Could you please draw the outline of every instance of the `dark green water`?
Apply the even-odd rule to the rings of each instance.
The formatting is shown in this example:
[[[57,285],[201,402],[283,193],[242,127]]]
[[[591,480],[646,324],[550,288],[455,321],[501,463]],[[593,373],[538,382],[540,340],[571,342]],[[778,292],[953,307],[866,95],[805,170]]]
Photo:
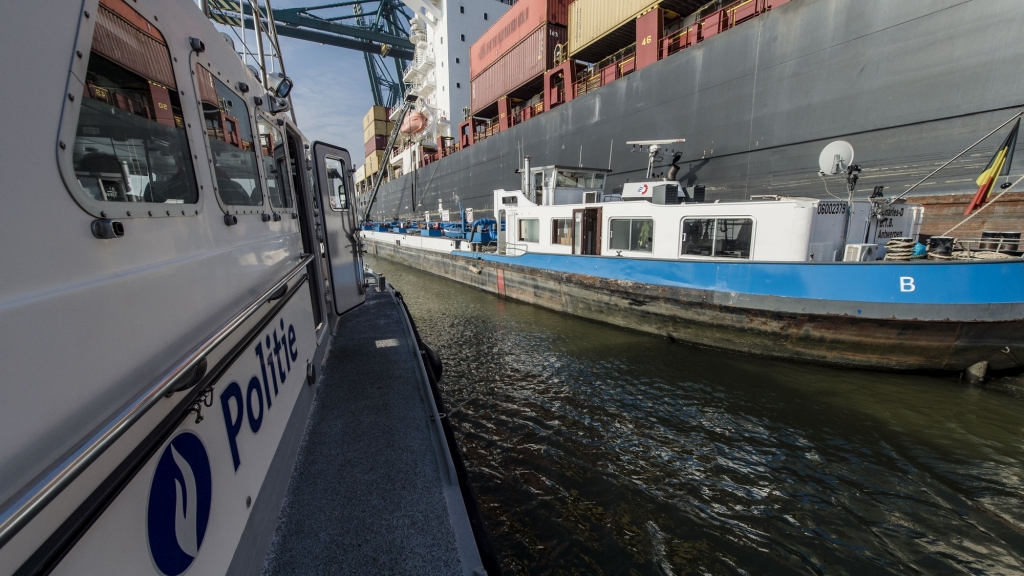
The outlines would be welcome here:
[[[1012,380],[983,388],[965,386],[952,378],[879,374],[771,361],[691,347],[506,300],[375,257],[367,261],[402,292],[426,341],[439,352],[446,366],[442,389],[493,542],[508,574],[1024,574],[1024,398]]]

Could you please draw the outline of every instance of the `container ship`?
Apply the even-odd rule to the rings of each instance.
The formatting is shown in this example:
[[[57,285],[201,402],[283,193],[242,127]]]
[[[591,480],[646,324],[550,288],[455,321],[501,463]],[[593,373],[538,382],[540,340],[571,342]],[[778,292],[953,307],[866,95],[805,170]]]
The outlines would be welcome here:
[[[748,0],[704,3],[685,0],[523,0],[510,5],[488,0],[461,5],[409,0],[418,14],[412,35],[418,51],[404,78],[420,102],[390,141],[371,133],[373,160],[356,173],[357,194],[372,220],[440,218],[446,210],[473,209],[475,217],[493,217],[493,190],[518,188],[521,157],[531,155],[535,165],[610,166],[606,188],[611,194],[645,175],[647,157],[631,153],[623,142],[640,139],[685,139],[675,155],[654,165],[656,176],[671,174],[684,187],[703,186],[709,202],[773,195],[826,199],[844,192],[830,189],[817,170],[818,153],[830,140],[843,139],[854,145],[862,168],[860,189],[897,196],[1016,113],[1024,101],[1024,82],[1016,72],[1024,46],[1010,40],[1024,23],[1024,4],[1011,0],[932,0],[896,3],[885,0]],[[959,222],[976,187],[974,181],[1001,142],[995,134],[908,195],[926,208],[923,235],[940,234]],[[1019,230],[1024,206],[1015,193],[958,231],[976,237],[981,230]],[[368,194],[380,170],[381,185],[372,206]],[[386,128],[386,111],[370,118]],[[388,159],[379,148],[393,141]]]

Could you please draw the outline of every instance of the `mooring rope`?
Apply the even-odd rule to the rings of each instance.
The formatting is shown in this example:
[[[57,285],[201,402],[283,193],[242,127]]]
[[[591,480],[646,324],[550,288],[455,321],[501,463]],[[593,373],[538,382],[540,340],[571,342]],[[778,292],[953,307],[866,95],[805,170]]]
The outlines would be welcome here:
[[[886,253],[884,257],[884,261],[908,261],[912,259],[913,252],[916,244],[916,240],[909,238],[892,238],[886,244]]]

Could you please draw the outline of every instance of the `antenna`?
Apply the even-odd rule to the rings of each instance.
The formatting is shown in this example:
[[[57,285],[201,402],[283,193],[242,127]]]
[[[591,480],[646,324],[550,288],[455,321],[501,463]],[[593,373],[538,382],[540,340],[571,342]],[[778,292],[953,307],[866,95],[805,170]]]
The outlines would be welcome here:
[[[581,168],[583,167],[582,158],[582,154],[583,146],[582,143],[580,147],[579,160],[579,167]]]
[[[627,144],[632,145],[634,152],[638,146],[647,148],[649,157],[646,178],[648,179],[652,178],[654,163],[662,158],[661,153],[661,147],[670,144],[684,143],[686,139],[667,139],[663,140],[627,141]],[[676,152],[670,149],[670,152]]]
[[[852,164],[854,157],[854,149],[847,141],[834,141],[827,145],[822,151],[819,156],[819,169],[822,174],[832,175],[836,175],[847,170]]]
[[[610,140],[609,153],[608,168],[609,172],[611,170],[612,160],[612,151],[614,142],[614,138]]]

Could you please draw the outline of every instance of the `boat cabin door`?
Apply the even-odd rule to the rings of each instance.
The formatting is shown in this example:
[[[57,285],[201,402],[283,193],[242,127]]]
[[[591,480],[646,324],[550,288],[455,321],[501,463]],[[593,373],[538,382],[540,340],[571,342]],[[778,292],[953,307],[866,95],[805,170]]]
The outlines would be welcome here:
[[[320,199],[319,203],[323,208],[324,235],[334,310],[339,315],[362,303],[365,298],[363,286],[363,265],[357,240],[358,228],[350,170],[351,162],[349,153],[344,149],[320,142],[314,142],[313,153],[317,185]]]
[[[506,219],[507,215],[505,210],[498,210],[496,219],[497,237],[497,254],[506,254]]]
[[[602,208],[573,209],[573,254],[584,255],[601,255],[601,230]]]

